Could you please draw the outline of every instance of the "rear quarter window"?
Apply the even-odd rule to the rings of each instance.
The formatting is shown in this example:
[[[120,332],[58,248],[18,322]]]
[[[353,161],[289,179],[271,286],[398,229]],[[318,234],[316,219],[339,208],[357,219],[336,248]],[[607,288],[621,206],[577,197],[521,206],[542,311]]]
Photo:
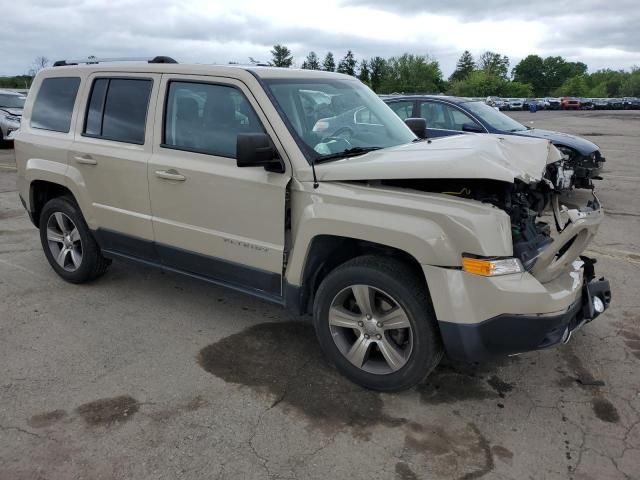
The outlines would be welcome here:
[[[31,116],[31,127],[34,128],[66,133],[70,131],[71,120],[74,106],[80,82],[80,77],[61,77],[57,78],[48,78],[44,79],[41,85],[35,101]]]

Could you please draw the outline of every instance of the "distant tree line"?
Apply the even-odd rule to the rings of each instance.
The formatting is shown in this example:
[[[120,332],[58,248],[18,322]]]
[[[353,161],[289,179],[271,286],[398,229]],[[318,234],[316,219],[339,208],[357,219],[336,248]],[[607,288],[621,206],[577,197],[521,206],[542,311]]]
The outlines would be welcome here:
[[[467,50],[463,53],[456,64],[456,68],[448,79],[444,80],[438,61],[426,55],[417,55],[406,53],[398,57],[384,58],[378,56],[357,60],[352,51],[348,50],[344,57],[337,64],[333,53],[328,51],[322,61],[316,52],[310,52],[301,64],[302,69],[336,71],[357,77],[378,93],[413,92],[446,93],[454,95],[483,97],[493,95],[505,97],[524,97],[565,96],[598,97],[640,96],[640,68],[635,67],[630,71],[605,69],[589,74],[587,65],[582,62],[571,62],[559,56],[542,57],[530,54],[511,69],[509,57],[489,50],[476,58]],[[272,65],[289,68],[294,65],[292,52],[285,45],[276,45],[272,51]]]
[[[327,52],[322,58],[314,51],[310,51],[300,66],[304,69],[334,71],[357,77],[378,93],[445,93],[459,96],[482,97],[493,95],[504,97],[533,97],[556,96],[607,97],[640,96],[640,67],[633,67],[631,71],[604,69],[589,73],[586,63],[569,61],[559,56],[542,57],[530,54],[511,69],[509,57],[489,50],[476,58],[467,50],[461,55],[454,71],[447,80],[444,79],[438,61],[427,55],[406,54],[388,58],[377,56],[358,60],[350,49],[338,61],[332,52]],[[40,56],[34,60],[27,74],[10,77],[0,77],[0,88],[28,88],[35,74],[41,69],[51,65],[48,58]],[[286,68],[294,67],[294,58],[290,49],[284,45],[278,44],[272,48],[269,65]],[[257,64],[262,63],[251,58],[251,63]]]

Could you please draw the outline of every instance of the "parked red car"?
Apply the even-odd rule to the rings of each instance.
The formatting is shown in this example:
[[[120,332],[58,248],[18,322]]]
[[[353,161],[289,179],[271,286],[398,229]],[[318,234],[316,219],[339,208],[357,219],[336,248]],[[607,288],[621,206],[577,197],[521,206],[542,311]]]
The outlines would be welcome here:
[[[564,110],[573,110],[571,109],[579,110],[581,107],[581,103],[578,99],[570,97],[562,97],[561,100],[561,109]]]

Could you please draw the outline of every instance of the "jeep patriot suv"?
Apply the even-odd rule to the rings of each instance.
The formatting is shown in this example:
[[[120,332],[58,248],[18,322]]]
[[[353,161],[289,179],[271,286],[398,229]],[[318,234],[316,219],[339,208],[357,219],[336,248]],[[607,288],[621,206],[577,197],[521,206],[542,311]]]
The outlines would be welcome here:
[[[364,387],[384,391],[403,390],[423,380],[446,353],[452,358],[476,361],[492,356],[509,355],[566,342],[573,331],[605,311],[611,299],[608,281],[595,278],[594,261],[581,255],[602,221],[603,212],[595,195],[584,206],[564,206],[553,174],[564,157],[547,140],[491,135],[461,135],[432,139],[417,138],[421,119],[408,119],[406,124],[367,87],[352,77],[335,73],[254,66],[180,65],[165,56],[145,62],[99,62],[83,65],[62,61],[38,74],[27,99],[21,125],[15,140],[20,198],[39,232],[46,258],[59,276],[72,283],[90,282],[105,273],[113,258],[131,260],[192,276],[286,306],[301,314],[311,313],[320,346],[342,374]]]

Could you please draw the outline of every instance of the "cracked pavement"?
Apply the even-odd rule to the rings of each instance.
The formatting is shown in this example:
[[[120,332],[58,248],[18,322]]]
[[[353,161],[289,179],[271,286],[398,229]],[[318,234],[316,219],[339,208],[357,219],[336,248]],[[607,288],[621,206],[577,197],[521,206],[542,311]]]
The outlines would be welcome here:
[[[526,124],[580,134],[598,143],[607,159],[604,177],[596,190],[608,214],[589,251],[598,258],[597,273],[611,280],[614,305],[601,317],[578,332],[568,345],[473,366],[444,361],[422,386],[405,393],[383,395],[362,390],[340,377],[321,357],[311,326],[276,306],[211,285],[135,265],[115,262],[105,277],[90,285],[74,286],[61,281],[47,265],[35,230],[25,215],[15,191],[12,149],[0,148],[0,414],[0,479],[311,479],[315,478],[388,479],[640,479],[640,201],[639,190],[640,112],[516,112],[511,114]]]

